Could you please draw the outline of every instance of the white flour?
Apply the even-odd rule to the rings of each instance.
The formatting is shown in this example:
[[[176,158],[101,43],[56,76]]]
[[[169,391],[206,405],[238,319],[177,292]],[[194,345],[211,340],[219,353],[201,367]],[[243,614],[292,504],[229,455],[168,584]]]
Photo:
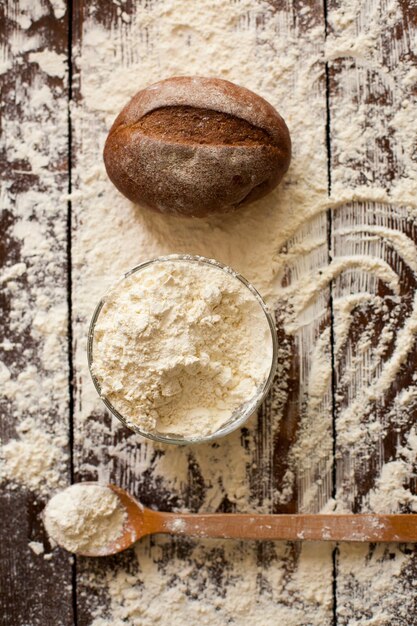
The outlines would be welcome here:
[[[304,543],[300,548],[300,563],[293,577],[289,578],[284,565],[289,556],[288,546],[284,543],[272,543],[269,549],[272,564],[257,568],[253,566],[257,551],[254,545],[233,541],[223,542],[204,540],[189,543],[186,554],[181,559],[180,568],[172,550],[176,548],[166,538],[161,538],[156,546],[146,540],[136,549],[137,565],[135,569],[107,573],[104,579],[108,587],[110,608],[107,613],[101,608],[97,610],[91,626],[125,626],[183,625],[220,626],[224,624],[236,624],[240,626],[269,625],[276,623],[277,615],[292,626],[314,623],[322,625],[331,623],[328,618],[331,610],[331,590],[321,581],[331,576],[330,546],[322,544]],[[93,579],[89,581],[93,589],[103,583]],[[169,617],[165,614],[169,606]],[[222,571],[220,578],[215,574]]]
[[[44,553],[44,547],[42,543],[34,541],[28,543],[28,547],[32,550],[32,552],[38,556]]]
[[[311,322],[326,306],[326,290],[301,313],[301,327],[292,319],[294,333],[300,332],[294,350],[315,344],[314,371],[309,366],[300,373],[303,389],[310,388],[311,419],[305,419],[281,490],[270,480],[275,461],[271,442],[279,429],[286,392],[286,363],[281,361],[274,419],[257,437],[250,422],[244,440],[238,431],[214,447],[202,445],[195,449],[165,449],[135,438],[117,437],[117,421],[109,428],[101,422],[101,407],[90,382],[85,359],[87,323],[104,290],[125,271],[147,258],[174,252],[214,257],[243,273],[272,304],[283,292],[279,277],[287,260],[280,249],[310,218],[330,207],[341,216],[343,204],[367,199],[370,215],[378,202],[415,207],[417,163],[414,158],[415,70],[407,56],[408,29],[384,41],[384,30],[398,24],[398,2],[348,0],[329,12],[330,33],[325,44],[321,15],[316,19],[317,7],[305,6],[294,12],[278,10],[270,3],[207,1],[196,5],[182,0],[137,4],[137,14],[129,16],[117,0],[118,16],[109,33],[86,8],[82,47],[76,60],[75,88],[81,83],[82,104],[73,105],[74,144],[79,145],[73,199],[76,233],[73,243],[74,306],[77,385],[76,410],[76,462],[79,472],[96,472],[105,481],[112,470],[143,492],[157,488],[160,494],[171,494],[175,507],[213,511],[225,505],[248,511],[260,505],[263,511],[290,500],[298,480],[300,509],[350,508],[355,488],[355,465],[365,450],[374,455],[384,427],[375,411],[365,417],[362,409],[342,420],[338,436],[355,460],[346,466],[337,503],[327,497],[331,488],[331,420],[328,395],[329,357],[325,335],[316,343],[320,329]],[[199,221],[156,215],[135,208],[117,193],[106,178],[100,155],[108,129],[119,110],[137,90],[166,76],[194,73],[224,77],[257,91],[279,109],[289,125],[294,147],[291,169],[275,193],[238,214]],[[259,546],[226,542],[191,542],[186,556],[175,540],[155,538],[136,547],[137,561],[103,575],[82,576],[87,589],[106,587],[108,608],[89,594],[94,626],[164,624],[167,614],[174,625],[210,622],[266,625],[282,619],[290,626],[331,624],[331,555],[328,547],[307,544],[294,548],[281,543]],[[65,233],[59,217],[66,208],[47,165],[60,160],[66,151],[65,107],[56,107],[57,88],[38,80],[29,86],[19,85],[19,97],[30,102],[24,137],[18,118],[8,117],[8,156],[17,160],[23,156],[29,170],[41,176],[48,193],[30,190],[17,193],[13,234],[22,246],[22,261],[11,272],[6,292],[12,301],[14,330],[35,336],[40,363],[24,367],[20,383],[21,366],[5,359],[15,347],[4,341],[5,361],[10,375],[6,398],[17,421],[33,416],[33,428],[64,436],[63,421],[51,420],[58,407],[64,416],[67,397],[64,332],[47,327],[61,318],[66,289],[55,279],[54,268],[64,261],[54,250],[64,250]],[[406,624],[415,592],[399,575],[413,566],[413,556],[397,546],[381,546],[373,551],[348,545],[340,548],[338,586],[340,622],[350,626]],[[408,479],[414,470],[412,441],[407,442],[388,463],[379,455],[380,477],[362,506],[394,511],[414,503]],[[361,337],[359,352],[346,367],[346,382],[363,389],[382,373],[382,355],[367,349],[368,337]],[[326,114],[324,56],[333,68],[342,66],[340,91],[331,99],[332,169],[332,198],[327,198]],[[355,294],[342,294],[336,305],[336,341],[342,358]],[[398,424],[411,419],[417,398],[412,384],[399,395],[387,418]],[[53,461],[54,480],[40,465],[21,478],[30,489],[66,479]],[[9,42],[13,52],[40,52],[37,37],[25,34]],[[385,223],[379,245],[368,249],[364,232],[361,257],[381,259],[390,228]],[[359,275],[354,288],[368,284],[370,300],[383,309],[388,305],[376,296],[376,281]],[[311,284],[322,279],[310,272],[311,256],[301,257],[301,280]],[[390,163],[384,150],[388,124],[392,159],[399,174],[393,181],[388,178]],[[45,70],[59,73],[66,59],[38,58]],[[187,494],[191,480],[201,480],[203,497],[191,500]],[[389,102],[386,106],[371,98],[362,85],[372,85]],[[328,266],[326,244],[317,251],[316,270]],[[17,446],[7,460],[9,476],[21,457]],[[400,238],[398,245],[410,268],[410,243]],[[45,6],[19,2],[29,15]],[[46,317],[36,331],[31,323],[40,310]],[[403,348],[411,348],[412,334],[403,333]],[[32,22],[25,13],[19,19],[23,30]],[[389,54],[393,70],[385,70],[385,54]],[[6,203],[12,206],[13,194],[4,190]],[[326,242],[325,224],[315,224]],[[1,62],[2,71],[11,65],[7,55]],[[55,0],[53,9],[61,14],[63,4]],[[264,457],[256,456],[262,438]],[[94,455],[99,467],[84,461]],[[30,295],[24,287],[31,276]],[[47,341],[54,342],[50,350],[43,349]],[[356,296],[366,302],[365,290]],[[398,375],[394,366],[386,376]]]
[[[128,422],[147,432],[178,435],[195,439],[214,433],[241,407],[251,402],[268,377],[272,362],[272,344],[270,327],[259,302],[246,286],[230,273],[216,266],[181,260],[172,260],[153,263],[124,279],[108,292],[94,329],[93,372],[100,384],[101,393]]]
[[[318,216],[288,241],[281,255],[282,269],[279,277],[285,286],[280,288],[283,326],[294,336],[302,356],[300,401],[306,403],[301,410],[301,433],[291,452],[301,488],[300,507],[308,512],[314,502],[320,511],[332,494],[330,457],[333,439],[331,429],[331,391],[330,320],[327,313],[330,281],[332,285],[335,351],[334,357],[338,373],[337,440],[341,458],[337,469],[341,477],[336,508],[348,511],[355,496],[355,467],[372,450],[373,459],[378,459],[386,485],[390,472],[397,487],[401,487],[397,465],[388,463],[384,468],[380,442],[393,423],[400,424],[409,418],[409,412],[404,419],[403,401],[414,402],[410,392],[398,397],[393,409],[385,410],[386,418],[381,420],[379,408],[386,392],[402,372],[415,347],[417,327],[417,303],[414,286],[405,287],[407,280],[417,281],[417,248],[407,231],[410,225],[409,211],[398,207],[394,215],[383,206],[377,207],[372,212],[356,205],[333,209],[332,260],[327,255],[327,220]],[[383,499],[365,497],[361,507],[382,512],[399,510],[400,505],[414,502],[404,493],[400,499],[400,490],[388,488]],[[368,322],[361,321],[359,329],[355,318],[362,313],[368,316]],[[323,480],[318,485],[315,477],[318,471]],[[381,296],[381,283],[388,292]],[[376,320],[380,320],[382,327],[375,327]]]
[[[1,139],[10,171],[20,178],[17,189],[12,183],[12,179],[5,181],[0,192],[2,211],[12,216],[9,227],[2,235],[2,242],[8,250],[10,238],[15,242],[12,255],[19,254],[19,263],[13,263],[13,255],[0,272],[0,288],[10,307],[10,314],[6,310],[2,322],[4,336],[1,344],[0,397],[10,430],[5,435],[1,453],[1,477],[11,488],[24,487],[43,497],[69,482],[68,447],[67,286],[63,268],[66,262],[66,237],[65,206],[61,199],[67,185],[62,172],[67,159],[67,122],[65,86],[61,81],[67,65],[66,56],[43,48],[40,36],[27,32],[34,19],[44,19],[50,10],[45,4],[21,0],[17,8],[9,8],[8,18],[16,21],[17,27],[0,53],[0,72],[10,71],[16,82],[12,102],[4,105],[3,122],[7,129]],[[17,78],[25,62],[33,69],[24,80]],[[54,5],[58,14],[62,9],[62,1],[56,0]]]
[[[46,432],[39,427],[38,421],[31,417],[27,417],[17,427],[18,439],[12,439],[0,448],[0,478],[2,482],[7,480],[11,488],[24,487],[43,494],[49,494],[51,490],[65,484],[68,459],[68,454],[62,449],[66,446],[67,438],[52,432]]]
[[[104,485],[78,483],[56,494],[48,503],[44,512],[44,524],[49,535],[57,544],[72,552],[86,553],[91,552],[99,554],[101,549],[105,551],[107,546],[117,540],[122,534],[127,515],[120,503],[118,496],[110,489]]]

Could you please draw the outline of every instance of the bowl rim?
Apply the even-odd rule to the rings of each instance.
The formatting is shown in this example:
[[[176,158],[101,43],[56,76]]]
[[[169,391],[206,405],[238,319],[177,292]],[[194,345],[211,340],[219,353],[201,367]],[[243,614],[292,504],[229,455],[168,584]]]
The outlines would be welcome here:
[[[101,400],[109,411],[125,426],[137,434],[145,438],[162,443],[177,445],[183,445],[207,443],[227,435],[241,427],[258,409],[264,400],[272,384],[277,367],[278,349],[278,342],[275,322],[264,301],[255,287],[244,277],[230,267],[214,259],[198,255],[180,254],[170,254],[149,259],[135,266],[111,284],[96,306],[89,325],[87,340],[87,356],[89,372],[96,390]],[[138,272],[155,263],[182,261],[204,264],[223,270],[237,279],[248,288],[259,304],[267,320],[270,331],[272,350],[271,366],[268,375],[258,388],[252,399],[236,409],[228,420],[217,430],[209,435],[192,437],[184,437],[145,431],[131,422],[121,414],[101,392],[101,385],[92,371],[93,361],[93,351],[95,326],[109,294],[115,287],[133,274]]]

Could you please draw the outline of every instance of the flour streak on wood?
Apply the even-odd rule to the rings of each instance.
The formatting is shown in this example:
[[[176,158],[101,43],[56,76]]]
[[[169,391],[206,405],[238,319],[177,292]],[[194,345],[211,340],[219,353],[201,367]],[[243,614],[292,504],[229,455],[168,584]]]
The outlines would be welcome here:
[[[378,512],[415,511],[415,460],[417,451],[414,442],[415,435],[416,393],[415,375],[416,363],[415,350],[417,323],[417,227],[405,208],[382,205],[354,203],[336,210],[334,214],[333,246],[334,262],[341,254],[345,260],[356,258],[362,259],[364,270],[348,268],[334,280],[334,287],[337,397],[337,499],[340,507],[357,512],[370,509]],[[348,623],[348,615],[365,616],[361,602],[366,595],[373,596],[372,609],[390,620],[400,612],[399,624],[416,624],[411,614],[415,603],[414,595],[407,593],[410,572],[415,568],[415,552],[392,547],[390,556],[379,548],[376,554],[362,550],[364,562],[370,558],[369,570],[377,567],[379,583],[371,575],[360,584],[355,562],[358,556],[343,549],[339,556],[338,601],[343,623]],[[381,580],[389,580],[395,571],[397,593],[381,594]],[[349,599],[353,588],[358,599],[355,607]],[[364,259],[371,261],[370,269],[365,266]],[[381,274],[380,259],[386,264]]]
[[[305,324],[301,334],[290,335],[285,328],[285,313],[282,309],[284,302],[278,301],[276,311],[277,328],[279,340],[279,355],[278,374],[269,398],[261,409],[258,422],[258,431],[256,435],[255,466],[253,473],[254,492],[264,509],[269,502],[272,510],[277,513],[319,510],[331,492],[331,449],[331,409],[331,396],[323,400],[328,421],[325,429],[328,433],[319,438],[324,447],[320,451],[316,448],[307,462],[312,467],[295,470],[294,463],[298,464],[301,438],[309,439],[312,423],[307,423],[310,414],[306,406],[308,396],[306,387],[312,360],[310,349],[322,331],[321,342],[323,349],[330,353],[329,314],[329,292],[323,292],[320,297],[311,324]],[[326,154],[325,135],[326,104],[325,97],[325,67],[320,55],[324,40],[325,25],[322,4],[318,2],[272,2],[279,11],[283,25],[276,38],[303,40],[313,43],[312,57],[317,59],[312,73],[317,72],[317,79],[310,84],[311,114],[304,122],[308,125],[312,123],[318,128],[322,125],[322,143],[316,146],[318,153]],[[318,236],[322,238],[319,254],[327,260],[327,227],[325,222],[317,225]],[[323,188],[327,188],[327,172],[325,158],[315,170],[316,179]],[[305,266],[293,268],[289,262],[286,275],[276,278],[287,284],[293,280],[292,269],[295,273],[307,270]],[[305,236],[309,237],[313,234],[306,228],[299,232],[284,250],[296,247]],[[294,85],[301,73],[304,60],[302,52],[293,70]],[[276,263],[286,263],[287,254],[282,250]],[[293,158],[296,162],[299,138],[295,138]],[[312,257],[305,264],[315,266],[319,259]],[[295,179],[291,184],[295,187],[304,183]],[[289,99],[297,98],[295,86],[294,93],[289,94]]]
[[[47,552],[50,548],[40,517],[47,493],[69,481],[69,455],[65,443],[68,433],[67,305],[66,226],[67,204],[63,196],[67,190],[67,82],[66,78],[67,24],[65,10],[56,15],[47,2],[30,3],[6,2],[0,7],[2,110],[1,147],[2,207],[1,219],[0,272],[2,319],[0,331],[3,364],[1,368],[1,443],[21,446],[20,471],[33,489],[6,483],[0,502],[2,521],[0,528],[0,621],[8,626],[43,626],[47,624],[70,626],[73,622],[71,583],[71,556],[57,549],[50,560],[34,554],[27,545],[31,541],[42,542]],[[51,462],[49,450],[30,448],[38,434],[53,445],[57,456]],[[57,479],[49,485],[42,476],[42,468],[46,473],[53,472]],[[39,485],[32,477],[39,475]]]
[[[405,444],[404,438],[412,425],[407,419],[404,424],[401,407],[402,400],[413,387],[413,353],[415,349],[417,265],[416,227],[405,209],[369,204],[359,205],[355,203],[334,211],[333,261],[342,255],[345,263],[356,258],[363,264],[363,270],[346,267],[346,271],[334,280],[335,325],[338,405],[338,446],[340,450],[338,496],[350,509],[359,510],[366,505],[366,499],[384,463],[396,455],[391,440],[387,437],[389,428],[395,428],[397,433],[396,448]],[[380,259],[386,264],[381,275]],[[373,458],[370,466],[363,458]],[[364,265],[367,259],[370,263],[370,269]]]
[[[337,401],[337,498],[340,506],[356,511],[372,509],[382,512],[415,510],[415,447],[413,443],[416,409],[415,358],[416,225],[399,203],[393,206],[368,203],[355,203],[336,209],[333,214],[332,242],[334,261],[339,257],[363,259],[357,268],[348,268],[334,280]],[[330,116],[333,188],[378,184],[400,199],[415,176],[411,104],[415,93],[415,80],[411,79],[416,55],[411,42],[416,38],[416,13],[409,3],[382,3],[370,0],[362,4],[330,2],[328,11],[329,33]],[[353,552],[342,546],[338,559],[337,594],[338,623],[345,625],[375,619],[374,623],[410,626],[417,624],[415,592],[410,589],[409,577],[415,578],[417,568],[416,551],[398,547],[372,549],[364,546]]]
[[[315,513],[323,509],[332,494],[333,448],[332,425],[332,372],[330,294],[329,282],[321,279],[329,262],[326,213],[324,212],[298,230],[296,235],[288,241],[280,255],[283,271],[279,278],[281,283],[281,294],[278,304],[281,315],[280,321],[287,334],[294,337],[293,348],[298,364],[298,385],[294,388],[292,402],[295,406],[295,412],[298,416],[298,424],[290,454],[290,468],[294,474],[297,487],[299,511]]]

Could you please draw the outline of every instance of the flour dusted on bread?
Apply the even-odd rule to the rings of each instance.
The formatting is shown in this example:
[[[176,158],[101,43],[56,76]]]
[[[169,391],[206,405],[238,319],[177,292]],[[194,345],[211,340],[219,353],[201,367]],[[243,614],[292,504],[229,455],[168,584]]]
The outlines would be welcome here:
[[[104,159],[108,175],[117,188],[130,200],[161,212],[200,217],[213,212],[227,212],[249,203],[265,195],[279,183],[289,166],[291,154],[290,136],[284,120],[268,102],[253,92],[225,80],[195,76],[183,77],[165,79],[139,91],[124,108],[115,121],[108,135],[104,151]]]

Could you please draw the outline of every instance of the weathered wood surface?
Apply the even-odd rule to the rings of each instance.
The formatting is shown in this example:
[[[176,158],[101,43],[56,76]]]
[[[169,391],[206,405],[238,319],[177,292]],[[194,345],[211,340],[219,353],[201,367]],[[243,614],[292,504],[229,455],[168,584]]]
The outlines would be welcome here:
[[[0,408],[1,415],[0,434],[2,443],[14,438],[25,442],[25,433],[18,430],[27,419],[41,430],[63,444],[69,432],[68,349],[66,330],[68,263],[66,247],[67,203],[63,196],[68,190],[68,125],[67,116],[68,94],[66,72],[68,18],[59,11],[55,14],[49,3],[38,3],[35,12],[11,1],[0,6],[2,64],[1,85],[1,218],[0,269],[1,309],[0,339],[3,365],[1,371]],[[35,555],[28,545],[28,541],[39,541],[49,547],[40,517],[46,494],[17,486],[2,490],[0,501],[0,622],[6,626],[71,625],[73,621],[71,556],[61,551],[55,552],[51,560]],[[59,464],[62,486],[71,479],[68,447],[64,446]],[[44,54],[45,50],[59,56],[61,65],[49,73]],[[58,332],[51,319],[49,333],[43,322],[59,310],[61,326]],[[22,464],[26,464],[28,475],[41,460],[22,457]]]
[[[339,357],[336,361],[336,391],[338,398],[336,415],[337,483],[336,497],[344,507],[355,512],[393,509],[404,512],[414,511],[416,449],[412,444],[416,418],[416,386],[414,374],[416,367],[415,338],[415,318],[417,275],[417,226],[404,208],[378,204],[352,203],[334,213],[333,248],[335,260],[341,255],[353,258],[382,259],[392,271],[392,282],[380,275],[377,268],[370,272],[348,272],[336,278],[333,291],[335,304],[355,292],[357,301],[351,310],[350,326],[335,334],[335,341],[340,344]],[[339,550],[337,562],[337,613],[340,624],[349,624],[352,619],[360,620],[375,613],[382,615],[386,623],[416,624],[416,593],[409,584],[416,574],[416,551],[414,547],[392,545],[387,547],[370,546],[354,556],[344,547]],[[374,569],[374,575],[362,582],[355,559]],[[389,592],[394,575],[396,587]],[[365,607],[364,597],[370,598]]]
[[[412,501],[416,488],[414,476],[417,451],[411,444],[417,416],[415,400],[416,386],[414,375],[417,363],[412,327],[415,314],[417,231],[415,222],[398,200],[392,204],[365,202],[348,204],[333,211],[331,225],[332,263],[341,257],[359,259],[358,268],[338,275],[333,282],[333,315],[337,314],[335,306],[350,294],[360,294],[363,298],[352,308],[349,328],[335,327],[336,455],[336,498],[348,511],[387,510],[388,505],[404,512],[415,509]],[[409,132],[402,119],[408,119],[407,106],[415,106],[416,82],[408,78],[416,61],[417,12],[414,3],[402,2],[386,5],[368,1],[363,3],[352,21],[343,20],[344,3],[329,1],[327,11],[329,40],[340,39],[328,61],[331,156],[330,167],[331,189],[379,185],[394,197],[402,198],[395,190],[402,186],[416,190],[415,149],[409,141]],[[364,546],[354,553],[343,545],[337,555],[336,598],[336,620],[341,625],[372,622],[402,626],[417,624],[416,595],[411,582],[416,576],[417,554],[414,548],[393,545],[385,547]],[[364,271],[364,260],[372,263],[381,260],[392,270],[392,284],[375,266]],[[355,41],[352,50],[342,42]]]
[[[105,180],[97,185],[96,211],[101,213],[108,249],[98,239],[85,245],[92,223],[87,214],[91,200],[89,164],[84,158],[100,152],[111,116],[90,98],[95,73],[113,58],[119,59],[125,74],[142,86],[142,77],[133,73],[147,70],[137,65],[137,59],[146,54],[151,56],[149,63],[163,68],[163,75],[168,75],[166,50],[159,46],[158,38],[138,46],[136,37],[129,37],[129,20],[121,28],[119,14],[105,15],[80,5],[75,8],[76,70],[80,77],[80,88],[76,95],[79,107],[74,119],[75,188],[81,191],[80,199],[73,201],[74,310],[79,313],[74,335],[77,341],[75,357],[77,386],[76,407],[76,475],[83,479],[96,478],[99,464],[101,474],[129,489],[146,505],[168,510],[178,507],[193,511],[247,511],[254,510],[279,512],[300,510],[318,511],[325,501],[325,491],[319,485],[323,468],[330,463],[330,472],[325,480],[331,480],[332,414],[327,405],[327,423],[319,443],[326,445],[327,455],[321,448],[309,448],[308,453],[313,469],[305,480],[312,492],[322,492],[322,496],[303,503],[306,485],[294,490],[291,476],[295,431],[299,425],[299,396],[304,395],[309,371],[309,348],[305,337],[293,348],[290,337],[282,338],[279,359],[284,371],[259,416],[240,432],[213,444],[174,450],[141,440],[107,418],[106,429],[102,428],[104,413],[99,404],[91,405],[91,384],[83,363],[86,328],[95,302],[84,303],[85,291],[92,292],[141,260],[141,229],[154,227],[160,221],[151,216],[144,225]],[[186,562],[192,573],[185,589],[187,600],[184,610],[193,612],[195,603],[192,588],[205,589],[211,578],[215,584],[209,602],[211,610],[221,610],[218,621],[232,620],[222,573],[233,567],[253,588],[250,613],[246,619],[261,623],[271,618],[263,614],[262,602],[273,582],[273,572],[282,572],[282,586],[274,589],[270,604],[274,611],[286,614],[292,623],[332,624],[332,546],[323,546],[319,551],[321,567],[328,569],[321,583],[321,602],[299,583],[300,571],[313,586],[317,578],[309,547],[298,544],[281,545],[272,543],[248,544],[230,548],[230,556],[222,545],[176,539],[145,539],[138,548],[137,559],[141,562],[147,557],[154,561],[154,569],[144,580],[133,554],[106,561],[77,560],[79,623],[88,624],[95,609],[103,612],[103,596],[94,601],[92,591],[111,566],[129,569],[144,587],[145,603],[147,585],[162,584],[161,606],[176,585],[171,571],[181,570]],[[302,32],[314,51],[324,44],[324,18],[320,2],[305,2],[308,18],[298,16],[301,6],[283,3],[276,6],[274,37],[295,41]],[[327,188],[325,72],[322,61],[311,97],[316,107],[305,124],[315,128],[322,156],[314,175]],[[104,46],[94,55],[91,49],[91,32],[97,33],[97,21],[119,32],[112,50],[106,51]],[[115,249],[111,236],[111,225],[122,210],[126,212],[126,224],[117,234],[125,243],[118,259],[106,251]],[[198,42],[203,32],[184,25],[177,14],[172,27],[172,46],[181,54],[178,33],[185,29],[188,36]],[[191,231],[186,241],[169,240],[166,252],[196,249],[195,232]],[[262,8],[252,11],[260,42],[270,16],[262,17]],[[184,71],[181,56],[170,61],[169,73],[175,75]],[[328,293],[323,292],[322,309],[317,314],[329,324]],[[245,28],[246,12],[233,4],[238,19],[234,20]],[[293,42],[296,54],[295,73],[306,62]],[[127,9],[132,21],[141,17],[138,7]],[[298,351],[303,364],[301,393],[299,389]],[[222,76],[239,82],[239,75],[231,70]],[[273,62],[275,53],[273,49],[264,53],[266,62]],[[261,73],[257,83],[250,85],[256,90],[262,90]],[[285,96],[278,89],[275,95],[277,105]],[[306,332],[310,339],[323,322],[318,318],[316,330]],[[313,424],[307,423],[302,425],[306,437]],[[287,395],[287,377],[291,377],[291,395]],[[314,33],[318,27],[322,40],[314,41]],[[214,231],[212,254],[217,255]],[[291,184],[297,185],[296,173]],[[86,457],[91,466],[86,470]]]
[[[190,241],[175,239],[161,220],[144,218],[117,194],[103,174],[100,151],[115,112],[142,83],[132,86],[140,62],[145,73],[147,54],[162,72],[182,72],[181,40],[203,51],[204,34],[177,21],[171,33],[177,56],[159,47],[154,21],[157,3],[85,3],[79,0],[72,6],[72,144],[68,147],[72,164],[72,321],[74,373],[74,480],[107,479],[131,490],[146,505],[168,510],[315,512],[334,502],[355,512],[373,507],[368,497],[377,484],[384,463],[403,459],[403,448],[416,417],[413,398],[399,420],[393,405],[404,387],[412,392],[415,363],[412,351],[384,400],[364,410],[355,424],[364,425],[363,437],[350,441],[346,410],[374,381],[395,349],[395,335],[412,311],[416,275],[412,261],[404,264],[391,240],[377,230],[378,225],[403,234],[413,246],[417,240],[415,227],[402,207],[369,203],[350,204],[325,211],[301,226],[280,251],[282,297],[277,315],[280,344],[280,371],[273,389],[259,414],[242,431],[209,446],[174,449],[145,442],[107,416],[97,400],[86,368],[85,349],[89,317],[108,283],[140,260],[144,228],[155,237],[155,253],[187,251],[203,253],[192,231]],[[43,540],[39,511],[43,502],[33,505],[34,496],[26,490],[6,491],[2,513],[7,521],[2,530],[1,618],[7,626],[49,624],[89,626],[95,615],[104,616],[111,600],[107,585],[114,570],[131,573],[132,594],[146,598],[146,583],[162,585],[159,599],[169,617],[174,608],[164,594],[177,585],[177,572],[189,572],[181,589],[186,600],[184,622],[194,623],[195,590],[210,589],[214,623],[272,623],[261,601],[267,597],[277,619],[292,624],[417,624],[413,587],[415,556],[409,547],[313,547],[306,544],[232,544],[228,549],[214,542],[148,538],[134,551],[107,560],[76,559],[73,578],[69,558],[58,550],[50,562],[34,555],[27,547],[28,540]],[[402,18],[393,19],[372,49],[382,53],[375,68],[355,56],[330,56],[327,66],[329,117],[326,121],[326,68],[323,56],[310,70],[318,75],[311,93],[311,114],[301,121],[306,129],[314,127],[315,149],[322,155],[313,174],[324,190],[328,185],[327,157],[331,184],[353,188],[367,183],[393,184],[405,171],[393,138],[380,137],[387,111],[400,106],[393,84],[387,85],[387,70],[410,61],[414,13],[404,2]],[[15,218],[33,220],[26,204],[20,212],[12,203],[19,192],[34,188],[55,198],[60,210],[50,218],[35,211],[46,246],[54,248],[54,264],[49,263],[52,301],[66,302],[67,269],[66,222],[67,155],[44,147],[48,165],[35,175],[20,161],[3,171],[10,191],[3,229],[12,230]],[[297,100],[296,74],[306,63],[305,50],[320,52],[325,47],[326,17],[319,2],[271,2],[274,18],[262,5],[249,16],[231,0],[222,9],[233,6],[239,18],[230,28],[229,35],[252,20],[257,24],[257,45],[266,67],[271,66],[287,41],[295,79],[291,96]],[[58,136],[67,137],[66,109],[69,92],[65,80],[44,74],[17,46],[6,57],[14,60],[4,82],[8,116],[15,114],[14,87],[20,81],[39,80],[52,90],[59,107],[51,113]],[[9,49],[9,32],[41,37],[32,50],[49,49],[67,55],[68,16],[55,19],[45,2],[38,20],[28,27],[20,7],[19,20],[9,6],[4,40]],[[373,271],[352,270],[331,274],[339,259],[345,256],[385,260],[398,278],[389,285]],[[346,117],[357,114],[360,123],[374,124],[374,142],[358,155],[351,155],[349,141],[344,135]],[[228,614],[227,591],[229,571],[245,574],[242,598],[255,607],[245,618]],[[59,397],[52,389],[40,424],[55,432],[51,418],[70,427],[68,391]],[[326,276],[315,297],[296,311],[291,303],[291,290],[317,274]],[[272,85],[260,72],[259,83],[248,86],[270,95],[285,115],[286,86]],[[349,328],[337,324],[338,306],[352,293],[365,295],[353,311]],[[9,354],[11,373],[14,378],[43,346],[42,337],[25,356],[20,349]],[[1,232],[7,265],[27,260],[20,244]],[[238,70],[211,59],[210,72],[245,83]],[[341,35],[342,21],[332,20],[340,6],[327,3],[327,36]],[[22,120],[43,121],[26,91],[20,105]],[[16,420],[7,403],[1,438],[14,437]],[[125,92],[112,94],[114,67],[126,74]],[[382,331],[391,325],[394,335],[384,334],[377,369],[369,369]],[[366,3],[356,28],[366,30],[375,3]],[[140,39],[128,37],[136,20],[144,22]],[[108,65],[107,85],[99,84],[95,70]],[[68,376],[65,336],[57,349]],[[288,187],[301,184],[302,174],[295,169],[288,179]],[[295,136],[294,162],[302,158],[303,144]],[[14,524],[14,517],[23,505],[27,524]],[[6,291],[4,303],[6,313],[17,304]],[[141,616],[126,614],[126,623],[141,624]],[[395,576],[396,594],[383,585]],[[28,339],[5,330],[16,344]],[[42,256],[30,255],[30,263],[42,264]],[[101,23],[101,39],[91,39]],[[375,306],[375,300],[387,306],[381,313]],[[415,485],[412,479],[403,486],[412,492]],[[411,477],[413,463],[403,464]],[[353,368],[350,378],[344,374],[351,363]],[[18,280],[31,289],[23,274]],[[265,48],[265,32],[271,38]],[[208,250],[215,257],[215,244]]]

